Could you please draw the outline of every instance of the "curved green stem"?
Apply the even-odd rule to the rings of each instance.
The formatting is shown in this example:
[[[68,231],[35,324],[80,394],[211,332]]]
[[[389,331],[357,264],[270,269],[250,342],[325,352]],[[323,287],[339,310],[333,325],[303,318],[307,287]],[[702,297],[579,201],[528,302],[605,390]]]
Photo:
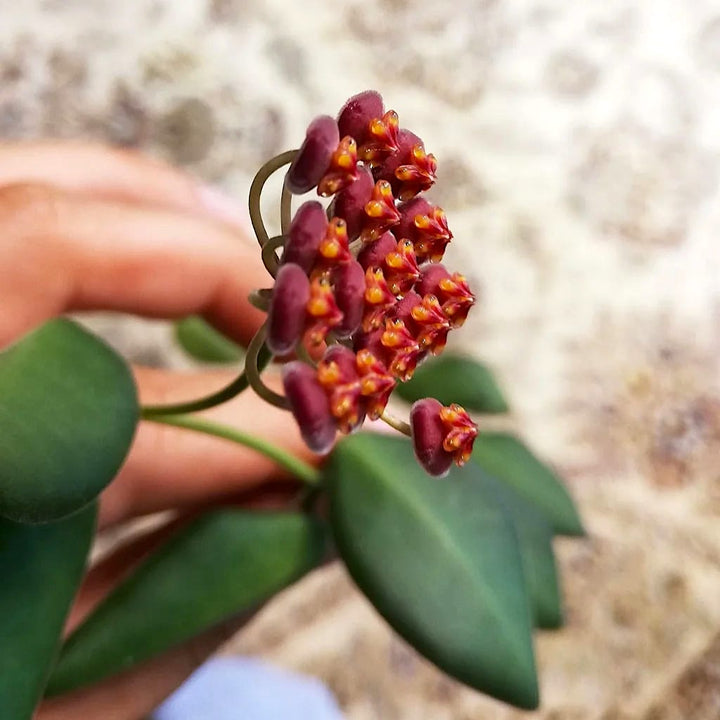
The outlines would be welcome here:
[[[321,477],[319,471],[307,463],[270,442],[240,430],[194,416],[184,415],[157,415],[145,418],[156,423],[179,427],[214,436],[254,449],[272,460],[309,486],[315,487],[319,485]]]
[[[263,165],[255,176],[252,182],[249,193],[249,208],[250,216],[253,228],[259,243],[262,247],[267,241],[269,236],[262,218],[260,203],[263,186],[271,175],[277,170],[287,164],[291,163],[297,153],[297,150],[289,150],[273,158]]]
[[[268,289],[264,288],[254,290],[249,294],[248,299],[249,303],[258,309],[264,312],[268,312],[272,295],[272,288]]]
[[[247,374],[244,370],[240,375],[224,388],[208,396],[195,400],[167,405],[156,405],[144,406],[141,410],[141,416],[146,419],[152,419],[157,416],[185,413],[198,412],[221,404],[240,394],[250,386]],[[264,369],[272,358],[272,354],[263,345],[259,350],[256,362],[256,368]]]
[[[258,360],[262,352],[267,351],[265,343],[267,323],[265,323],[257,332],[248,346],[245,363],[245,375],[249,384],[256,393],[269,403],[285,410],[289,409],[289,404],[285,396],[279,394],[274,391],[263,383],[260,374],[262,369],[259,365]]]
[[[391,427],[405,435],[412,437],[411,427],[409,423],[398,418],[385,411],[379,418]]]
[[[287,238],[283,235],[279,235],[271,238],[263,245],[261,253],[263,263],[270,275],[274,278],[277,274],[279,266],[279,260],[275,251],[279,248],[284,246]]]
[[[287,174],[283,181],[281,197],[281,232],[284,236],[288,234],[292,216],[292,195],[287,186]]]

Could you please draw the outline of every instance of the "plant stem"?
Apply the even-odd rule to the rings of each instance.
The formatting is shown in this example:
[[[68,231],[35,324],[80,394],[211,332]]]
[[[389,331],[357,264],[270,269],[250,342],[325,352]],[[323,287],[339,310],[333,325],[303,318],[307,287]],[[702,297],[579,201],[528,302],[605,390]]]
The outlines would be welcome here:
[[[275,278],[277,274],[279,266],[279,261],[275,251],[280,247],[283,247],[287,238],[283,234],[269,239],[263,246],[261,251],[263,263],[271,276]]]
[[[412,437],[411,427],[408,423],[384,411],[380,418],[382,420],[391,427],[409,437]]]
[[[260,375],[262,368],[259,367],[258,360],[262,352],[266,350],[265,342],[267,323],[265,323],[257,332],[249,344],[245,360],[245,377],[255,393],[271,404],[286,410],[290,407],[288,401],[284,396],[277,393],[263,383]]]
[[[254,449],[272,460],[309,486],[316,487],[320,484],[320,473],[312,466],[270,442],[240,430],[201,418],[187,415],[158,415],[144,418],[153,422],[187,429],[221,438]]]
[[[250,386],[246,371],[244,371],[224,388],[206,397],[190,401],[166,405],[153,405],[142,407],[141,416],[146,419],[153,419],[157,416],[196,412],[210,408],[223,403],[237,396]],[[256,361],[256,367],[262,369],[267,366],[272,357],[268,349],[263,345],[258,353]]]
[[[281,198],[281,232],[284,236],[288,234],[292,215],[292,195],[287,186],[287,174],[283,180],[283,184]]]
[[[260,203],[263,186],[270,176],[277,170],[287,164],[291,163],[297,153],[297,150],[291,150],[280,154],[270,160],[262,166],[253,179],[249,193],[249,208],[250,216],[254,231],[260,245],[263,246],[267,241],[269,236],[262,218]]]

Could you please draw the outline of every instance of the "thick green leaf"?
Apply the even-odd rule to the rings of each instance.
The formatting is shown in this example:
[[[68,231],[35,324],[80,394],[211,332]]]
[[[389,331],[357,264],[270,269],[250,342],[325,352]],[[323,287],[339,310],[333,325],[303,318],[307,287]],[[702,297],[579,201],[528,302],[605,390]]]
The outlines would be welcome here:
[[[488,473],[511,486],[518,494],[538,508],[546,517],[555,533],[564,535],[579,536],[584,534],[582,523],[573,501],[563,483],[551,469],[543,463],[516,437],[510,434],[499,432],[481,432],[475,441],[472,458],[478,464]]]
[[[445,479],[430,478],[416,463],[410,443],[406,439],[360,434],[343,441],[333,451],[325,470],[331,502],[330,516],[338,547],[355,581],[391,625],[427,658],[454,677],[479,690],[522,708],[537,707],[538,691],[532,644],[530,614],[514,527],[486,483],[476,482],[471,469],[455,470]]]
[[[446,353],[441,356],[427,361],[416,370],[411,380],[398,386],[396,392],[409,403],[427,397],[434,397],[444,405],[457,403],[469,410],[489,414],[506,413],[509,408],[489,368],[478,361],[465,357]]]
[[[60,642],[60,636],[67,613],[82,576],[95,525],[96,508],[94,504],[67,518],[45,525],[26,525],[0,519],[0,660],[0,716],[5,720],[30,720],[43,690]]]
[[[324,553],[324,529],[318,521],[306,515],[285,513],[252,513],[236,510],[222,510],[205,515],[181,531],[145,562],[100,605],[66,642],[48,686],[49,695],[65,692],[129,668],[162,652],[241,612],[253,609],[317,565]]]
[[[175,325],[175,335],[179,344],[191,357],[202,362],[223,364],[238,362],[244,355],[243,349],[214,328],[202,318],[198,316],[190,316],[179,321]]]
[[[486,484],[490,492],[497,498],[512,520],[518,540],[522,560],[524,576],[536,626],[545,629],[556,629],[563,624],[562,602],[557,569],[552,543],[553,533],[549,523],[536,507],[526,501],[510,487],[484,472],[472,462],[469,466],[477,482]]]
[[[117,472],[129,448],[139,415],[135,386],[129,368],[115,352],[100,340],[69,320],[57,319],[46,324],[0,354],[0,515],[20,522],[44,522],[64,516],[89,503],[111,480]]]

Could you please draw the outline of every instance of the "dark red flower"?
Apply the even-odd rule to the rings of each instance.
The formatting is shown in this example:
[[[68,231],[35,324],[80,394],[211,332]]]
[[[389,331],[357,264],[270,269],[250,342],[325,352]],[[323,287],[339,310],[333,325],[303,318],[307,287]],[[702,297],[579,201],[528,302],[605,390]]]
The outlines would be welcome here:
[[[315,369],[301,361],[293,361],[284,366],[282,372],[284,391],[294,417],[300,429],[302,437],[309,448],[318,453],[324,453],[330,450],[336,435],[336,422],[331,412],[330,403],[325,390],[318,380]]]
[[[344,189],[337,193],[331,206],[330,214],[344,219],[347,225],[348,238],[352,240],[359,236],[366,221],[365,207],[371,198],[375,182],[370,171],[365,168],[360,168],[354,182]]]
[[[380,118],[384,115],[384,108],[382,96],[374,90],[368,90],[353,96],[349,98],[338,114],[337,122],[342,136],[348,135],[354,138],[358,144],[364,143],[369,133],[369,124],[373,119]]]
[[[456,403],[446,408],[434,398],[426,398],[416,402],[411,409],[410,418],[411,431],[417,459],[429,474],[437,476],[445,475],[454,461],[460,467],[469,459],[474,441],[478,433],[477,425],[473,423],[464,409]]]
[[[410,422],[413,444],[416,457],[420,465],[432,476],[442,476],[448,473],[453,461],[453,455],[444,449],[445,427],[440,415],[443,406],[439,401],[433,398],[426,398],[415,402],[410,411]]]
[[[323,115],[314,119],[307,128],[305,139],[287,172],[286,181],[288,189],[295,194],[303,194],[316,187],[328,170],[334,153],[337,149],[340,138],[337,122],[333,118]]]
[[[278,355],[285,355],[292,351],[301,338],[305,328],[306,320],[306,309],[310,296],[310,282],[303,268],[293,263],[288,263],[281,266],[275,280],[268,316],[267,327],[267,344],[272,353]]]
[[[328,223],[325,211],[321,204],[316,201],[309,201],[302,204],[296,212],[290,225],[287,242],[283,254],[282,260],[283,264],[294,263],[301,266],[308,276],[316,263],[319,248],[327,229]]]
[[[365,272],[360,264],[354,259],[336,269],[334,277],[335,297],[337,305],[343,314],[343,319],[334,329],[336,336],[342,338],[350,338],[359,327],[362,321],[365,307]]]
[[[326,171],[318,183],[318,194],[324,197],[330,196],[346,188],[355,182],[358,176],[357,157],[357,146],[354,138],[345,135],[332,154]]]
[[[328,396],[331,413],[334,417],[341,432],[347,434],[353,431],[363,422],[365,414],[361,397],[361,383],[356,363],[356,357],[353,351],[341,345],[333,345],[327,349],[323,358],[318,365],[316,377]]]

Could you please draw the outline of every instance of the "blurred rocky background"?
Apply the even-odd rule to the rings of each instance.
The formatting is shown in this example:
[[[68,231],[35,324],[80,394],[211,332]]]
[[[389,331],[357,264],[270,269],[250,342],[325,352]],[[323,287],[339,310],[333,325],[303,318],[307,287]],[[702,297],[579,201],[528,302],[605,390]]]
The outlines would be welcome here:
[[[454,345],[483,358],[496,370],[513,405],[515,421],[528,442],[565,475],[590,531],[586,541],[558,542],[565,586],[567,627],[537,640],[543,698],[537,717],[547,720],[667,720],[720,718],[720,287],[720,8],[709,0],[448,0],[306,0],[133,0],[129,2],[62,0],[0,0],[0,137],[6,140],[40,137],[90,138],[155,153],[228,190],[243,204],[253,172],[267,157],[301,142],[307,122],[318,113],[334,114],[348,95],[375,87],[440,160],[436,201],[446,209],[455,238],[449,257],[482,291],[482,301]],[[315,674],[328,682],[350,720],[502,720],[522,716],[443,677],[393,635],[338,567],[317,573],[273,602],[230,646],[229,651],[258,654],[288,667]],[[178,364],[166,325],[101,316],[93,322],[135,361]]]

